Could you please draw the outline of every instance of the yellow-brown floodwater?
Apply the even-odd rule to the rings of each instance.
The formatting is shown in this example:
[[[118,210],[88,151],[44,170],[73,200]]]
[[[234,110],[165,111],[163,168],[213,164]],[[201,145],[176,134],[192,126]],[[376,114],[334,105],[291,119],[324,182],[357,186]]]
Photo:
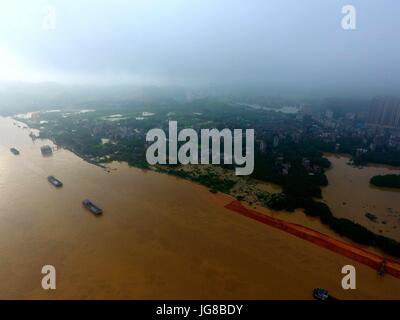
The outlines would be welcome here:
[[[376,175],[395,174],[400,174],[400,168],[396,168],[378,165],[371,165],[361,168],[357,168],[349,165],[349,156],[326,155],[332,164],[332,169],[327,171],[329,186],[323,189],[323,198],[331,209],[335,216],[348,218],[366,227],[375,233],[380,234],[394,239],[400,242],[400,191],[397,189],[383,188],[377,188],[370,184],[370,178]],[[365,216],[367,212],[377,217],[376,222],[372,221]]]
[[[144,299],[207,298],[310,299],[313,287],[323,287],[339,298],[400,298],[400,280],[389,276],[381,278],[372,269],[295,237],[224,209],[223,205],[232,200],[228,196],[211,194],[206,188],[171,176],[129,168],[123,164],[112,164],[111,172],[87,163],[68,151],[60,150],[45,159],[38,148],[47,141],[32,141],[28,135],[30,131],[13,125],[13,120],[0,117],[0,298],[13,299],[51,298],[56,299]],[[352,263],[357,269],[357,291],[344,291],[341,287],[341,267]],[[48,264],[55,265],[57,272],[57,290],[47,292],[41,288],[41,267]],[[105,210],[103,216],[96,217],[82,207],[81,200],[88,197]],[[58,190],[47,182],[47,175],[54,175],[64,182],[64,187]],[[14,156],[8,149],[13,146],[20,150],[20,156]]]

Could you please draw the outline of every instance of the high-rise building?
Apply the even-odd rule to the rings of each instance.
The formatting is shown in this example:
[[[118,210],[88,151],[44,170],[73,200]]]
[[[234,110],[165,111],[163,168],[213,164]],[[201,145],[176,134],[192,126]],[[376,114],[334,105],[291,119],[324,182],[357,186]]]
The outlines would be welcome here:
[[[400,97],[377,97],[372,99],[370,106],[368,120],[368,124],[391,128],[400,128]]]

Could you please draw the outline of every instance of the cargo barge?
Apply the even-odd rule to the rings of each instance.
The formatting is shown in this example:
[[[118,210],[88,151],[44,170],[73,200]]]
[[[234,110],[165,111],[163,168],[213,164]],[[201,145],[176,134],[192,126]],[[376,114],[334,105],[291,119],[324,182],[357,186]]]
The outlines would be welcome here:
[[[50,176],[47,178],[50,183],[57,188],[59,188],[63,186],[63,183],[61,181],[57,179],[54,176]]]
[[[90,211],[94,214],[97,215],[101,215],[103,213],[102,209],[97,206],[89,200],[88,199],[84,199],[82,203],[84,207]]]
[[[11,149],[10,147],[10,151],[15,155],[19,155],[20,154],[19,150],[15,149],[17,148],[12,147]]]

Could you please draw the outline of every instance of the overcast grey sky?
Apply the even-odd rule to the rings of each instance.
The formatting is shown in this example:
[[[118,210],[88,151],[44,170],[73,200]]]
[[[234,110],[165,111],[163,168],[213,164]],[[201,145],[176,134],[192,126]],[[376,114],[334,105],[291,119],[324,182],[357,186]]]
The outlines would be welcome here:
[[[51,81],[80,83],[84,82],[150,84],[175,84],[184,85],[205,84],[273,86],[287,88],[354,90],[374,91],[395,94],[400,85],[400,1],[394,0],[164,0],[111,1],[93,0],[75,1],[71,0],[9,0],[0,2],[0,80]],[[357,30],[343,30],[341,26],[342,5],[353,4],[357,11]],[[47,30],[42,27],[45,6],[53,6],[55,10],[55,29]]]

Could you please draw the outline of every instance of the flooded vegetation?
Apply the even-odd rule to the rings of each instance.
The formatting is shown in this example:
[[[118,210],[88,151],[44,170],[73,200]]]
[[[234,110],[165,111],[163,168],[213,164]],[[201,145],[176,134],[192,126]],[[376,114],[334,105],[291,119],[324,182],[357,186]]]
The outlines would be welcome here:
[[[396,240],[400,240],[400,190],[388,188],[379,188],[370,184],[370,179],[377,175],[396,174],[400,174],[400,168],[378,165],[371,165],[360,167],[356,167],[349,164],[350,158],[347,156],[327,155],[332,164],[332,168],[326,172],[329,181],[329,185],[323,189],[323,198],[336,216],[350,219],[366,227],[376,233],[392,238]],[[371,219],[372,215],[377,218]]]

